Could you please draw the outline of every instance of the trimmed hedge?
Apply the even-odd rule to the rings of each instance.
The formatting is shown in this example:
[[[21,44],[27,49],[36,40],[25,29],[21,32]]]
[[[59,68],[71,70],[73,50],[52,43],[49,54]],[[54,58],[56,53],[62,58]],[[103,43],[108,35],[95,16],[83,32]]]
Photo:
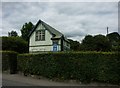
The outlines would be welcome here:
[[[28,48],[29,50],[28,43],[20,37],[15,37],[11,36],[13,37],[0,37],[0,38],[2,41],[2,50],[10,51],[14,51],[20,53],[28,53]]]
[[[2,54],[2,71],[10,70],[10,74],[15,74],[17,71],[17,53],[13,51],[0,51]]]
[[[118,53],[108,52],[72,52],[66,53],[63,52],[59,53],[52,53],[34,54],[22,54],[18,55],[18,67],[19,71],[23,72],[25,74],[39,75],[42,76],[52,79],[57,78],[63,80],[68,80],[72,79],[74,80],[78,80],[84,83],[88,83],[93,81],[97,81],[102,82],[119,84],[120,82],[120,60],[118,55],[119,55]]]

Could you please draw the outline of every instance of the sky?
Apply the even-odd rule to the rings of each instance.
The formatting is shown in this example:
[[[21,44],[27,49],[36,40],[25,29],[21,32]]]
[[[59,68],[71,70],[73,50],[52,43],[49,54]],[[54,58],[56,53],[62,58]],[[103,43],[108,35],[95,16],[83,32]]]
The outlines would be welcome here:
[[[2,24],[0,24],[0,32],[3,34],[0,34],[0,36],[7,36],[9,32],[13,30],[18,32],[19,35],[21,35],[20,30],[22,28],[23,24],[27,22],[31,22],[35,25],[38,21],[40,19],[56,29],[62,33],[68,38],[75,40],[80,41],[87,35],[94,35],[101,34],[106,35],[107,31],[107,27],[109,27],[109,33],[114,32],[118,32],[118,2],[2,2],[2,4],[0,4],[1,10],[2,8],[2,15],[0,12],[0,21],[2,18]]]

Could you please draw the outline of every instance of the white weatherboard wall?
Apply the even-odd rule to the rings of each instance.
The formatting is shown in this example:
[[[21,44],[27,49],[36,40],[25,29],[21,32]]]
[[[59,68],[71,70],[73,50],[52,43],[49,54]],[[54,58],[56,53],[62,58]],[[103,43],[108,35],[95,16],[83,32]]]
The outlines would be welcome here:
[[[64,41],[63,42],[63,46],[68,48],[69,50],[70,48],[70,44],[68,42]]]
[[[49,31],[45,29],[45,27],[41,24],[39,24],[35,31],[34,31],[30,37],[29,44],[29,52],[40,51],[53,51],[53,45],[52,47],[53,43],[51,39],[52,37],[52,36]],[[45,41],[35,41],[35,36],[36,30],[45,30]],[[59,44],[58,49],[60,50],[61,49]],[[60,40],[59,43],[60,45]]]
[[[58,42],[58,51],[61,51],[61,38]]]

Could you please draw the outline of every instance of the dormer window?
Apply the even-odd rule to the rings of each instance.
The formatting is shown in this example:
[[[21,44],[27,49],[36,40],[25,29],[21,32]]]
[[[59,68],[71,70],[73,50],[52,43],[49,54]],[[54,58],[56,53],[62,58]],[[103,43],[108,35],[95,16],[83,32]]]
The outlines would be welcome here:
[[[45,41],[45,30],[38,30],[37,32],[36,30],[36,35],[35,40],[38,41]]]

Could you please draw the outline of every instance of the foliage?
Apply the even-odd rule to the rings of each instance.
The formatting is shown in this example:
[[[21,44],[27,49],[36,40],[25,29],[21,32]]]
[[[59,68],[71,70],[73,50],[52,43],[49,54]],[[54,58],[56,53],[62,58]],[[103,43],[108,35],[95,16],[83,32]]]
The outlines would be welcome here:
[[[17,53],[12,51],[1,51],[0,53],[2,53],[2,69],[3,71],[10,70],[10,73],[13,74],[17,72]]]
[[[120,35],[116,32],[114,32],[107,35],[107,37],[108,37],[110,42],[114,41],[118,42],[120,39]]]
[[[120,35],[116,32],[115,32],[108,34],[107,37],[108,38],[112,48],[110,49],[115,50],[113,51],[119,50],[120,44],[119,46],[120,42]]]
[[[74,41],[70,39],[69,38],[70,44],[70,49],[74,51],[79,51],[80,43],[78,41]]]
[[[83,47],[80,49],[87,51],[110,51],[111,50],[111,46],[109,40],[106,36],[102,35],[98,35],[92,36],[93,35],[89,35],[85,36],[85,37],[82,41],[81,46]]]
[[[20,53],[24,53],[28,52],[28,43],[26,41],[19,37],[1,37],[2,39],[2,50],[6,50],[13,51]]]
[[[18,55],[18,67],[19,71],[23,72],[25,75],[28,74],[38,75],[50,78],[51,79],[55,79],[55,78],[63,80],[68,80],[72,79],[74,80],[78,80],[84,83],[95,81],[105,82],[112,83],[116,83],[116,84],[120,83],[120,60],[118,55],[119,55],[118,53],[110,52],[65,52],[61,52],[59,53],[51,53],[33,54],[22,54]]]
[[[94,37],[91,35],[86,35],[84,39],[83,38],[82,43],[80,48],[82,48],[79,50],[88,50],[89,51],[94,50],[95,46],[94,45]]]
[[[110,51],[110,47],[111,49],[110,44],[108,38],[103,35],[98,35],[94,36],[94,45],[95,43],[94,47],[95,45],[95,50],[98,51]]]
[[[11,32],[8,32],[8,36],[12,37],[13,35],[14,37],[18,36],[18,33],[17,32],[12,30]]]
[[[30,23],[26,23],[22,26],[21,30],[22,38],[27,41],[28,41],[29,37],[29,35],[31,31],[34,26],[32,23],[33,22],[28,22]]]

